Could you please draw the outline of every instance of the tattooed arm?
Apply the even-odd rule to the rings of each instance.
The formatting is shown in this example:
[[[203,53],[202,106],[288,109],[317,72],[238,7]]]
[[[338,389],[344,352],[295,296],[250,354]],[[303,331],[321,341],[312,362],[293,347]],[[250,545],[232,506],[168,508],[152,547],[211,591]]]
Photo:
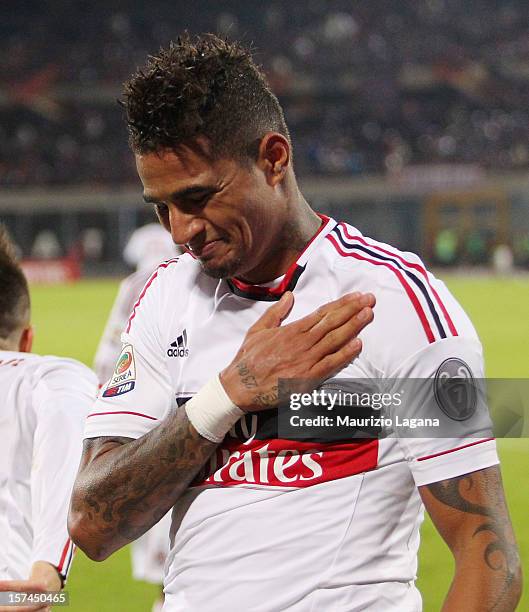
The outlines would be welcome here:
[[[85,443],[80,469],[74,486],[69,517],[69,531],[75,543],[92,559],[103,560],[119,548],[139,537],[161,519],[185,491],[217,446],[200,435],[189,421],[186,411],[180,408],[173,412],[157,427],[138,439],[108,437],[88,439]],[[280,325],[293,306],[293,294],[287,292],[249,330],[234,360],[220,373],[221,382],[227,394],[238,407],[249,412],[274,407],[277,403],[277,381],[281,378],[309,378],[317,384],[341,369],[361,352],[361,341],[353,341],[358,334],[373,318],[374,297],[369,294],[349,294],[284,327]]]
[[[147,434],[137,439],[104,437],[85,440],[80,469],[74,487],[69,516],[69,532],[75,543],[93,560],[103,560],[116,550],[136,539],[157,523],[176,502],[213,452],[217,445],[200,436],[189,422],[185,410],[176,410],[157,427]]]
[[[419,487],[423,502],[437,529],[453,553],[455,561],[455,575],[443,607],[443,612],[486,612],[509,612],[514,611],[521,595],[521,567],[516,543],[505,500],[500,471],[498,465],[455,478]]]

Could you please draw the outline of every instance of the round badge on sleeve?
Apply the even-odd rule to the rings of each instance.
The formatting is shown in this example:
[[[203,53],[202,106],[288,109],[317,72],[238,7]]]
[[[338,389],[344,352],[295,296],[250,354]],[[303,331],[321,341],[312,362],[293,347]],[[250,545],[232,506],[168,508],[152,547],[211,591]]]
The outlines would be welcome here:
[[[476,410],[477,406],[477,391],[473,375],[469,366],[462,360],[458,358],[447,358],[439,367],[434,378],[434,393],[437,403],[443,412],[450,418],[457,421],[463,421],[472,417]]]

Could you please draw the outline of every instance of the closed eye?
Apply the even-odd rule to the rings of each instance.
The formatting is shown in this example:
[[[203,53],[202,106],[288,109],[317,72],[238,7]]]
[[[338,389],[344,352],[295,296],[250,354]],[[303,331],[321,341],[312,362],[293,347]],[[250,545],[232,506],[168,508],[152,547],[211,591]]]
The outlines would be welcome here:
[[[198,208],[202,208],[206,206],[209,200],[212,196],[214,192],[207,192],[199,195],[189,196],[180,200],[178,204],[182,210],[190,212]]]
[[[156,214],[166,216],[168,213],[168,208],[166,204],[160,203],[155,203],[153,204]]]
[[[156,215],[163,227],[169,231],[170,231],[169,215],[169,211],[167,205],[160,203],[154,203],[153,206]]]

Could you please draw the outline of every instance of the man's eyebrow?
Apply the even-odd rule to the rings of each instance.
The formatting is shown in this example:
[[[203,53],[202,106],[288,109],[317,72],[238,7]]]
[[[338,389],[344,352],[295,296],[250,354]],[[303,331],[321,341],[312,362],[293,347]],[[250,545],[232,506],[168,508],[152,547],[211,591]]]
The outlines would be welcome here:
[[[194,185],[181,190],[178,190],[170,194],[168,198],[169,201],[173,201],[181,199],[185,199],[193,195],[206,195],[218,191],[217,187],[206,185]],[[161,201],[154,197],[144,194],[143,193],[143,198],[146,203],[158,203]]]

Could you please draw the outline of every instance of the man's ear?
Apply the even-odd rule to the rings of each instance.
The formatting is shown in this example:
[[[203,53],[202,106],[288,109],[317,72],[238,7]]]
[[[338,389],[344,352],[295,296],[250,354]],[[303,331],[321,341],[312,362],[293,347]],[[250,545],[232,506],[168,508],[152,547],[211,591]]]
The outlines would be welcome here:
[[[257,164],[264,172],[268,182],[271,186],[275,186],[282,181],[290,164],[291,150],[290,144],[287,138],[282,134],[275,132],[269,132],[260,140],[258,158]]]
[[[30,353],[32,348],[34,336],[34,328],[30,325],[23,329],[19,342],[19,346],[18,348],[19,352]]]

